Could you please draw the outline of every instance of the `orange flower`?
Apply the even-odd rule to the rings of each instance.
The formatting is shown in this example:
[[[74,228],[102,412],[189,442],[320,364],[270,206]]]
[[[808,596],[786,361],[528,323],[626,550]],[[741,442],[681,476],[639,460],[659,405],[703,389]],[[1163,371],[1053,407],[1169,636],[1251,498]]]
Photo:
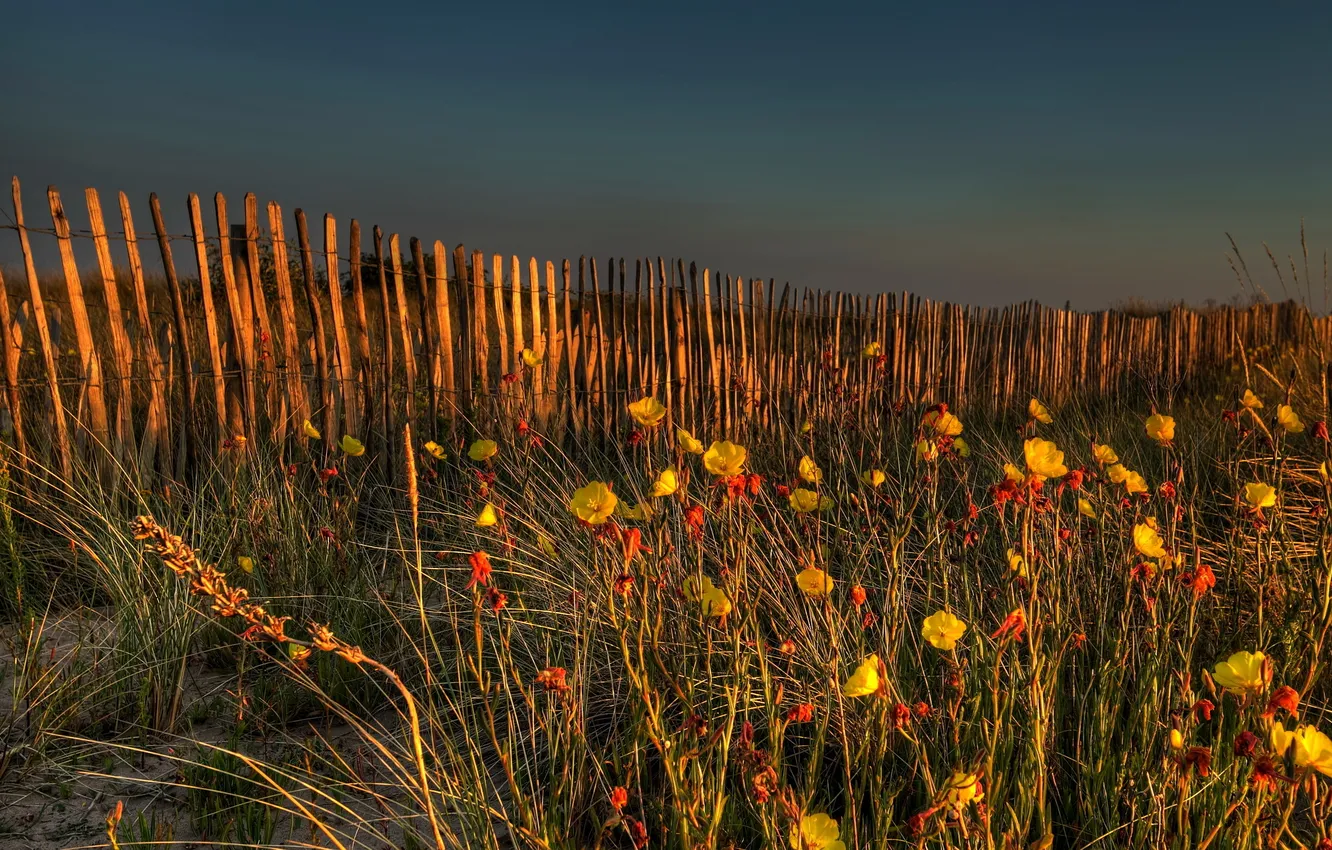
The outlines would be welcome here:
[[[857,584],[852,587],[850,594],[852,603],[858,608],[865,603],[867,599],[867,593],[861,585]]]
[[[628,794],[627,789],[622,786],[617,786],[612,789],[610,797],[610,803],[617,812],[621,810],[628,804]]]
[[[478,551],[469,556],[469,563],[472,569],[471,576],[466,588],[469,589],[477,585],[488,585],[492,570],[488,555],[484,552]]]
[[[1018,608],[1009,613],[999,628],[991,635],[991,639],[998,639],[1005,636],[1010,636],[1016,641],[1020,641],[1027,625],[1025,614],[1022,609]]]
[[[807,703],[800,703],[787,712],[786,719],[789,723],[809,722],[813,720],[815,712],[813,704]]]
[[[1278,709],[1283,709],[1293,716],[1297,714],[1300,696],[1296,690],[1288,686],[1283,685],[1276,689],[1270,697],[1266,707],[1261,716],[1266,719],[1274,718]]]
[[[1188,587],[1192,589],[1195,598],[1200,598],[1215,587],[1216,581],[1215,575],[1212,569],[1205,564],[1198,566],[1195,570],[1185,573],[1181,577]]]
[[[571,689],[566,681],[566,668],[549,666],[537,673],[535,681],[547,691],[563,692]]]

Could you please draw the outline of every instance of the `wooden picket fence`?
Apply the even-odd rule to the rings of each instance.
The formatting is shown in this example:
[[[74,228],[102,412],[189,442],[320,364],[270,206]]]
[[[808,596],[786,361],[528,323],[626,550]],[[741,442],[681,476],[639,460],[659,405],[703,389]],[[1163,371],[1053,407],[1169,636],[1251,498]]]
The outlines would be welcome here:
[[[20,458],[69,475],[78,458],[99,443],[139,475],[183,479],[202,454],[259,440],[318,456],[345,433],[365,441],[388,470],[406,435],[456,447],[476,434],[509,433],[520,423],[555,441],[623,439],[633,427],[626,403],[653,395],[669,408],[668,422],[711,437],[793,429],[808,418],[874,420],[896,404],[943,402],[970,409],[1022,405],[1029,393],[1053,403],[1180,386],[1232,363],[1241,348],[1329,343],[1332,324],[1292,302],[1196,311],[1180,308],[1145,317],[1110,311],[1085,313],[1026,303],[997,309],[936,302],[906,293],[855,295],[729,275],[664,258],[526,262],[434,241],[427,259],[423,242],[373,230],[367,247],[357,220],[344,233],[325,215],[322,242],[313,244],[301,209],[289,222],[275,202],[261,215],[255,195],[247,195],[234,225],[224,196],[216,195],[208,223],[197,195],[187,197],[188,234],[169,234],[156,194],[149,201],[170,309],[152,309],[140,238],[125,194],[119,194],[120,231],[109,231],[97,190],[85,190],[89,229],[73,232],[55,187],[47,191],[51,228],[27,224],[17,177],[13,179],[13,225],[24,258],[23,281],[1,282],[0,331],[8,422],[3,431]],[[65,290],[59,297],[42,290],[31,240],[56,240]],[[94,292],[85,292],[73,240],[90,240],[97,258]],[[123,302],[117,271],[130,278],[132,297]],[[325,439],[312,442],[303,426],[308,419]],[[74,346],[59,341],[64,326],[73,326]]]

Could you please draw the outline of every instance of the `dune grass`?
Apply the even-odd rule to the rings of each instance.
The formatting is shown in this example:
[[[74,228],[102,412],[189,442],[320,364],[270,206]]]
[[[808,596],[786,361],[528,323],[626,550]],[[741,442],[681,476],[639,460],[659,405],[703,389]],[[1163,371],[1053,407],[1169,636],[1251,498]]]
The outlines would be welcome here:
[[[127,780],[155,788],[158,806],[101,797],[94,816],[112,815],[97,844],[125,847],[196,841],[248,846],[395,847],[1326,847],[1332,836],[1332,708],[1326,671],[1332,615],[1326,433],[1314,392],[1280,385],[1257,370],[1222,397],[1149,401],[979,416],[940,407],[907,407],[873,422],[815,421],[735,447],[645,423],[612,447],[567,453],[509,421],[475,428],[493,447],[412,434],[412,461],[385,483],[370,451],[324,467],[253,444],[220,452],[195,486],[116,499],[91,475],[69,482],[4,480],[0,556],[8,618],[0,785],[57,773],[73,784],[120,779],[151,755],[169,769]],[[85,614],[56,638],[54,618],[74,610]],[[1265,406],[1240,406],[1247,387]]]

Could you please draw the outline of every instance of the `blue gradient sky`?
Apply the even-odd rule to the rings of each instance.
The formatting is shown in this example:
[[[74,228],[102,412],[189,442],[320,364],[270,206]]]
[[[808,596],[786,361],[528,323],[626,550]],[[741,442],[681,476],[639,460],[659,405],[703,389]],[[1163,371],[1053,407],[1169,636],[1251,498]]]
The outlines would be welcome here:
[[[0,94],[0,169],[23,179],[35,221],[47,182],[73,196],[85,185],[128,192],[141,209],[150,190],[163,196],[172,230],[184,230],[184,193],[244,193],[420,237],[544,259],[585,254],[683,256],[730,273],[861,291],[904,288],[933,297],[992,304],[1035,298],[1093,309],[1123,297],[1226,299],[1238,290],[1223,257],[1231,231],[1257,268],[1263,239],[1281,254],[1296,251],[1301,216],[1317,252],[1332,241],[1332,8],[1328,4],[1034,3],[987,2],[852,6],[774,2],[750,5],[601,3],[369,4],[363,2],[114,4],[54,1],[12,4],[0,35],[0,67],[8,84]],[[14,259],[16,238],[0,232],[0,261]]]

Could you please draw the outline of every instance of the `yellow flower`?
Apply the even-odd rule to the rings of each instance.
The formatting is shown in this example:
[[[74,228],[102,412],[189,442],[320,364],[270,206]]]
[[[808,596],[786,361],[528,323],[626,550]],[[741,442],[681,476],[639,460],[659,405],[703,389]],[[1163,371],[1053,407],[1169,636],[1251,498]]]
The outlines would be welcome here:
[[[1162,444],[1172,442],[1174,436],[1175,422],[1171,416],[1155,413],[1146,419],[1145,426],[1147,435]]]
[[[972,454],[968,443],[961,437],[956,437],[953,442],[953,446],[957,454],[963,458],[968,458]]]
[[[1265,655],[1261,652],[1240,651],[1233,654],[1225,661],[1216,663],[1213,672],[1213,679],[1225,689],[1236,692],[1261,691],[1266,685]]]
[[[716,587],[708,576],[703,576],[700,584],[691,578],[685,582],[684,589],[686,598],[699,602],[706,616],[719,617],[726,616],[733,608],[732,604],[722,589]]]
[[[1047,478],[1057,478],[1066,475],[1069,469],[1063,464],[1064,453],[1058,450],[1054,442],[1032,437],[1024,442],[1024,450],[1027,467],[1035,474]]]
[[[498,450],[497,443],[494,441],[486,439],[478,439],[469,447],[468,454],[469,458],[475,461],[480,462],[495,456]]]
[[[1139,473],[1129,470],[1121,464],[1115,463],[1106,470],[1112,482],[1124,484],[1129,494],[1144,492],[1148,490],[1145,480]]]
[[[938,456],[938,448],[936,443],[931,440],[922,439],[915,444],[915,454],[917,461],[931,462],[936,460]]]
[[[957,416],[950,412],[941,412],[937,410],[930,410],[923,417],[922,424],[934,430],[937,435],[955,437],[963,433],[963,424]]]
[[[807,435],[813,431],[814,427],[812,421],[807,419],[802,424],[800,430],[801,436]]]
[[[1332,778],[1332,739],[1311,725],[1305,725],[1297,728],[1294,734],[1294,764],[1300,768],[1308,767]]]
[[[493,504],[487,503],[480,512],[475,521],[476,527],[481,528],[493,526],[497,524],[499,519],[498,513]]]
[[[967,624],[947,611],[941,610],[923,620],[922,629],[922,635],[932,646],[945,651],[952,650],[967,629]]]
[[[807,482],[817,484],[822,480],[822,472],[813,459],[806,455],[799,460],[798,470],[800,478]]]
[[[1126,490],[1129,494],[1133,494],[1147,492],[1149,488],[1145,480],[1142,475],[1134,471],[1129,471],[1124,481]]]
[[[569,509],[578,519],[591,525],[603,524],[615,510],[619,500],[606,483],[594,481],[576,491],[569,504]]]
[[[322,436],[319,430],[313,425],[309,419],[305,419],[302,428],[304,434],[307,438],[316,440],[321,439]]]
[[[947,785],[947,804],[955,810],[960,810],[969,804],[982,800],[984,796],[983,790],[978,775],[960,772],[954,772]]]
[[[688,431],[681,428],[677,428],[676,435],[678,444],[682,450],[688,453],[698,454],[702,454],[704,450],[703,444],[698,440]]]
[[[1133,540],[1135,547],[1139,553],[1148,558],[1158,559],[1166,556],[1166,550],[1162,539],[1157,531],[1148,524],[1136,524],[1133,531]]]
[[[833,503],[830,497],[820,496],[817,492],[802,488],[795,488],[788,497],[788,501],[792,509],[799,513],[809,513],[816,510],[825,511],[832,507]]]
[[[248,556],[239,556],[237,559],[237,563],[240,569],[247,574],[252,574],[254,569],[254,563],[252,558]]]
[[[793,826],[788,839],[792,850],[845,850],[845,843],[841,841],[838,822],[825,813],[802,816],[798,826]]]
[[[1080,514],[1091,519],[1096,519],[1096,514],[1089,500],[1080,497],[1077,501],[1078,510]]]
[[[872,469],[862,472],[861,477],[861,481],[868,486],[877,488],[886,482],[886,475],[882,470],[876,469]]]
[[[1255,395],[1251,389],[1246,389],[1240,400],[1241,405],[1245,408],[1252,410],[1261,409],[1264,405],[1260,398]]]
[[[1185,743],[1182,733],[1177,729],[1171,729],[1169,736],[1170,747],[1174,750],[1179,750],[1183,749]]]
[[[1276,491],[1272,486],[1258,482],[1245,484],[1244,493],[1244,498],[1251,508],[1256,510],[1267,507],[1273,507],[1276,503]]]
[[[806,568],[796,575],[796,581],[799,588],[807,597],[814,599],[825,598],[833,590],[834,582],[825,571],[812,566]]]
[[[650,496],[655,498],[674,494],[678,488],[678,477],[676,468],[673,465],[663,470],[658,476],[651,487]]]
[[[747,456],[746,449],[729,441],[714,441],[704,454],[703,460],[705,468],[715,476],[730,477],[741,473]]]
[[[666,408],[653,397],[649,396],[628,405],[628,412],[640,425],[650,428],[659,424],[666,414]]]
[[[1274,722],[1270,732],[1270,741],[1272,749],[1277,757],[1284,757],[1292,742],[1295,736],[1295,730],[1287,731],[1279,720]]]
[[[844,696],[851,698],[872,695],[880,689],[879,662],[877,654],[868,655],[845,682],[842,688]]]
[[[647,503],[640,502],[632,508],[628,508],[624,502],[617,502],[615,512],[617,515],[629,520],[643,521],[651,518],[653,512],[651,506]]]
[[[1025,477],[1021,470],[1012,463],[1004,463],[1005,478],[1020,486],[1026,481]]]
[[[365,445],[355,438],[345,434],[340,441],[340,446],[345,453],[350,456],[359,456],[365,453]]]
[[[437,459],[443,460],[446,456],[446,451],[441,445],[433,441],[429,441],[424,444],[424,447],[429,454]]]
[[[1294,434],[1304,432],[1305,426],[1300,418],[1288,404],[1283,404],[1278,406],[1277,411],[1277,419],[1279,423],[1287,433]]]
[[[521,353],[521,357],[524,364],[529,368],[534,368],[542,364],[543,360],[542,356],[538,354],[529,348],[524,348]]]
[[[1028,407],[1028,411],[1031,418],[1042,423],[1047,424],[1053,422],[1052,417],[1047,407],[1041,402],[1035,398],[1031,398]]]
[[[723,590],[719,588],[714,588],[703,595],[701,602],[705,615],[713,617],[726,617],[733,609],[733,605]]]
[[[557,552],[551,540],[544,535],[538,535],[538,546],[543,553],[549,558],[553,559],[557,557]]]
[[[1117,464],[1119,461],[1117,454],[1111,446],[1092,443],[1092,450],[1093,457],[1100,465]]]
[[[862,357],[867,358],[872,358],[877,357],[881,354],[882,348],[881,343],[874,341],[865,346],[862,350]]]
[[[1017,573],[1018,577],[1026,580],[1029,576],[1027,564],[1023,556],[1013,548],[1007,549],[1007,559],[1010,570]]]

